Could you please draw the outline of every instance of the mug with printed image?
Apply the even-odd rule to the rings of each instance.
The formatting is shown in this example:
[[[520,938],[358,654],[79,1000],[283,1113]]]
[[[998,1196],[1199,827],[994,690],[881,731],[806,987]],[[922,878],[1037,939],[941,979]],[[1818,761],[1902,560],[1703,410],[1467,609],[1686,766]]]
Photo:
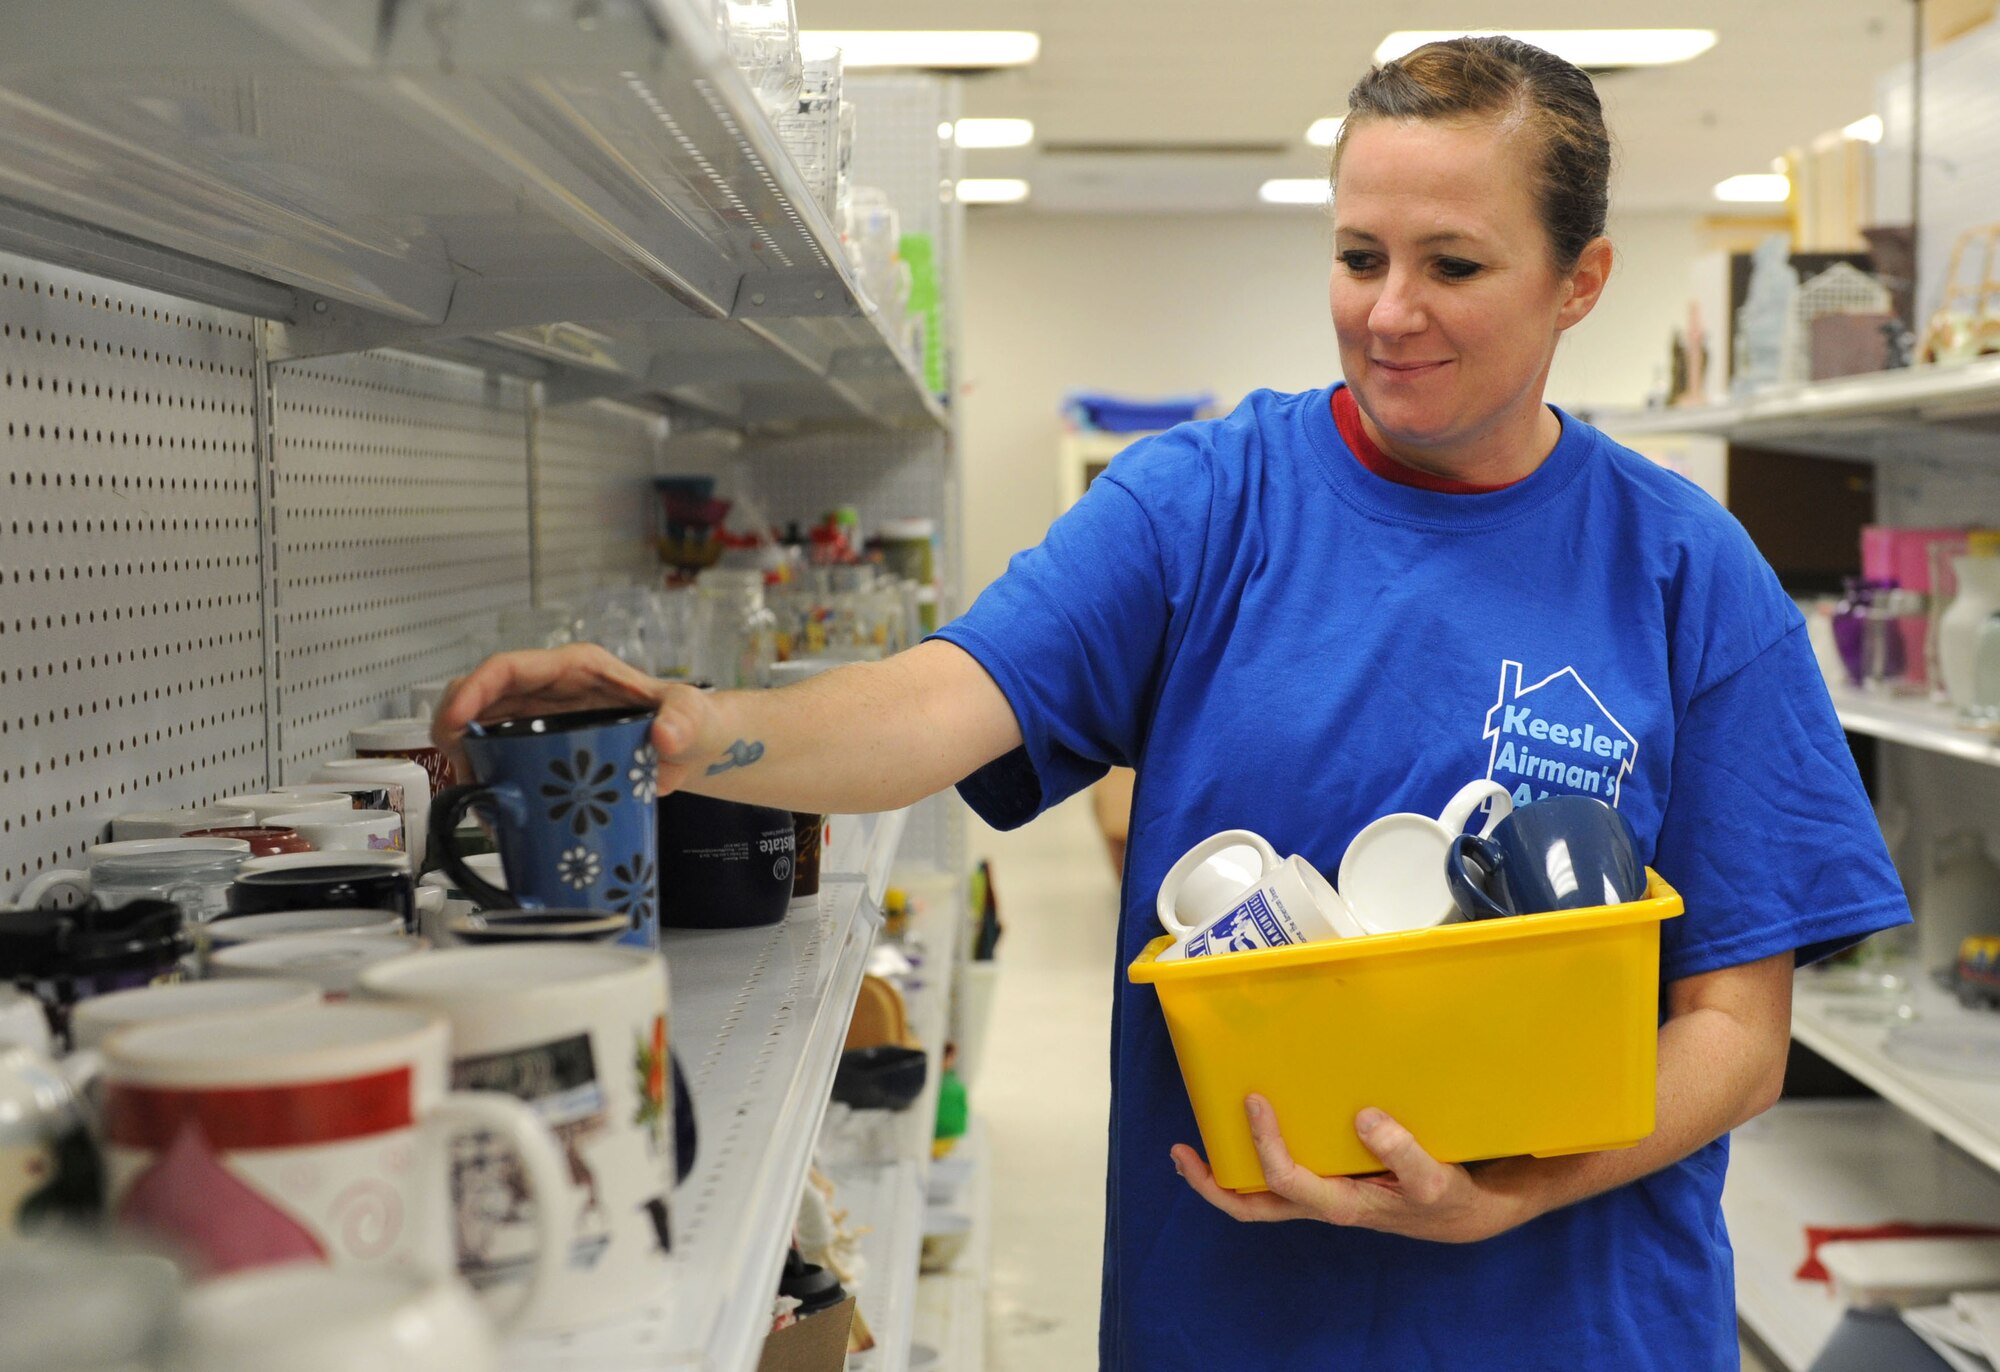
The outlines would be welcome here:
[[[1355,922],[1341,897],[1317,870],[1297,855],[1281,859],[1267,840],[1247,830],[1229,830],[1212,836],[1194,847],[1171,869],[1158,894],[1156,908],[1163,928],[1178,941],[1158,955],[1159,961],[1193,958],[1356,936],[1364,932]],[[1212,871],[1216,856],[1248,850],[1260,863],[1247,889],[1238,893],[1225,908],[1194,923],[1182,917],[1182,910],[1191,906],[1186,890],[1190,877]]]

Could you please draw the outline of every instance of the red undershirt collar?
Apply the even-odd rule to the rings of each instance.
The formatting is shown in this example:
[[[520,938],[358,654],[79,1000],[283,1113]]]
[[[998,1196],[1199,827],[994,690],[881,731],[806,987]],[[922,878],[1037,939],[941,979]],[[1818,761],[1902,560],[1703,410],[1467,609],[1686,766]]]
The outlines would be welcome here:
[[[1510,482],[1494,485],[1476,484],[1438,476],[1411,467],[1387,455],[1368,436],[1362,423],[1358,404],[1348,386],[1334,388],[1331,399],[1332,417],[1343,440],[1360,464],[1376,475],[1401,485],[1446,494],[1484,494],[1504,490],[1517,483]]]

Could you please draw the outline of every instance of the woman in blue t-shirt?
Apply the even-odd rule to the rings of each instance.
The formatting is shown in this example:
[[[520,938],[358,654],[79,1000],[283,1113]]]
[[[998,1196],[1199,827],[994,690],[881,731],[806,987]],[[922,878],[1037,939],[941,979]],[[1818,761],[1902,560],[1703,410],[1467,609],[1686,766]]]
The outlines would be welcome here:
[[[1697,489],[1546,405],[1543,394],[1557,342],[1596,305],[1613,265],[1605,230],[1610,150],[1594,88],[1579,69],[1515,39],[1436,43],[1375,69],[1356,86],[1336,149],[1331,309],[1346,384],[1300,395],[1252,394],[1234,414],[1137,443],[962,617],[911,651],[774,692],[705,693],[652,680],[590,647],[495,657],[461,683],[438,712],[441,743],[473,719],[633,699],[657,703],[662,786],[812,812],[893,809],[955,784],[991,822],[1020,824],[1117,764],[1138,769],[1118,946],[1122,967],[1153,936],[1152,893],[1176,856],[1212,831],[1245,826],[1330,871],[1359,827],[1390,810],[1433,812],[1469,777],[1501,779],[1522,803],[1570,789],[1615,803],[1688,908],[1662,929],[1657,1128],[1636,1148],[1570,1157],[1446,1166],[1380,1110],[1362,1110],[1354,1125],[1385,1175],[1323,1179],[1294,1166],[1268,1105],[1245,1103],[1270,1191],[1236,1195],[1210,1176],[1156,1004],[1120,983],[1115,1014],[1102,1365],[1120,1369],[1534,1368],[1680,1372],[1736,1366],[1731,1255],[1719,1208],[1729,1131],[1771,1104],[1783,1078],[1793,965],[1909,917],[1795,610],[1738,525]],[[1591,769],[1548,757],[1551,739],[1610,737],[1619,745]]]

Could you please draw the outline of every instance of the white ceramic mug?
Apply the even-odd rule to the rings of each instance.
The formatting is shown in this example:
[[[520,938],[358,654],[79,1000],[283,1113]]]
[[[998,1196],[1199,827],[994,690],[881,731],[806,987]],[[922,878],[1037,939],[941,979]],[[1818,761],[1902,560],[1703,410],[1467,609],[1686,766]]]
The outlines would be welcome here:
[[[1161,961],[1300,944],[1352,936],[1361,933],[1332,885],[1299,855],[1281,859],[1265,839],[1246,830],[1230,830],[1215,835],[1195,846],[1168,875],[1171,883],[1176,872],[1201,870],[1216,854],[1236,850],[1254,850],[1262,864],[1251,885],[1226,908],[1198,924],[1182,919],[1179,908],[1184,884],[1163,883],[1156,907],[1162,925],[1177,941],[1157,957]]]
[[[494,1372],[499,1352],[488,1320],[462,1282],[452,1277],[405,1272],[335,1270],[314,1265],[296,1264],[239,1274],[202,1284],[185,1297],[166,1361],[170,1372],[333,1372]]]
[[[107,907],[142,898],[168,899],[181,906],[190,924],[205,921],[227,909],[227,889],[251,849],[245,840],[219,837],[177,837],[106,842],[88,846],[86,869],[55,868],[41,872],[21,890],[19,905],[31,908],[56,899],[67,889],[78,900],[94,896]]]
[[[401,812],[404,824],[405,845],[419,871],[423,870],[427,850],[426,843],[432,786],[429,772],[418,762],[400,757],[369,757],[332,760],[319,764],[310,779],[318,783],[372,782],[400,787],[402,794]]]
[[[271,817],[270,824],[292,828],[318,851],[404,851],[404,829],[401,815],[393,810],[349,809],[344,811],[318,810],[282,814]]]
[[[246,808],[224,805],[209,805],[165,810],[130,812],[114,816],[110,822],[111,838],[116,841],[180,837],[196,829],[246,827],[255,824],[254,814]]]
[[[556,1207],[571,1244],[569,1264],[551,1283],[538,1329],[574,1326],[636,1307],[657,1296],[669,1275],[669,1202],[675,1177],[673,1100],[667,1042],[668,986],[664,960],[643,950],[587,944],[539,945],[452,949],[374,966],[362,974],[360,994],[421,1005],[449,1016],[451,1025],[454,1085],[507,1092],[531,1104],[563,1144],[573,1185]],[[504,1170],[496,1163],[490,1170],[460,1173],[459,1213],[486,1217],[476,1230],[461,1231],[461,1272],[482,1292],[517,1283],[524,1236],[504,1188]]]
[[[1481,805],[1490,805],[1486,821],[1477,832],[1486,837],[1513,809],[1511,793],[1501,784],[1483,778],[1467,784],[1454,794],[1437,818],[1405,812],[1381,816],[1355,835],[1339,867],[1337,886],[1356,922],[1366,934],[1375,934],[1423,929],[1453,922],[1460,917],[1447,882],[1445,862],[1452,843]]]
[[[321,993],[316,985],[297,979],[265,978],[191,982],[121,991],[80,1001],[71,1013],[72,1040],[79,1052],[99,1049],[111,1034],[134,1026],[227,1012],[306,1008],[320,1003]]]
[[[404,920],[397,913],[377,908],[347,908],[339,909],[294,909],[215,920],[201,930],[209,948],[213,950],[272,938],[342,934],[355,935],[399,935],[405,932]]]
[[[232,809],[247,810],[253,814],[255,825],[271,824],[271,816],[313,810],[352,810],[351,800],[341,795],[280,790],[266,793],[249,793],[224,798],[221,804]]]
[[[44,1008],[39,998],[12,986],[0,985],[0,1049],[10,1046],[26,1047],[45,1054],[51,1052],[53,1040]],[[0,910],[0,918],[5,918],[5,912]]]
[[[506,1094],[449,1090],[449,1028],[444,1018],[415,1007],[368,1003],[212,1015],[127,1029],[104,1042],[103,1128],[110,1212],[119,1223],[175,1245],[194,1267],[211,1276],[300,1261],[377,1273],[410,1265],[447,1275],[455,1262],[448,1180],[468,1155],[491,1147],[476,1131],[496,1135],[523,1169],[529,1195],[546,1198],[568,1195],[562,1152],[536,1114]],[[569,1252],[569,1230],[560,1206],[540,1206],[528,1245],[526,1296],[506,1313],[507,1326],[534,1314]]]
[[[1241,828],[1215,834],[1185,853],[1163,877],[1155,905],[1162,926],[1177,937],[1216,918],[1234,905],[1268,873],[1276,869],[1282,859],[1262,836]]]
[[[240,943],[213,951],[206,966],[210,977],[279,977],[301,979],[314,983],[330,1001],[344,999],[354,992],[363,973],[372,965],[428,949],[428,940],[408,935],[333,932],[289,935]]]

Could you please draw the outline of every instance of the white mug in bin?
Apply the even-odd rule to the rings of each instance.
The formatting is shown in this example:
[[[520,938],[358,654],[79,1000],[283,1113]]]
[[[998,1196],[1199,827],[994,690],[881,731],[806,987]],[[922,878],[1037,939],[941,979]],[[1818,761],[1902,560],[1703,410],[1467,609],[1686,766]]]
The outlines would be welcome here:
[[[1437,818],[1407,812],[1381,816],[1362,829],[1352,841],[1338,868],[1338,888],[1360,932],[1371,935],[1431,928],[1460,919],[1446,876],[1445,861],[1453,841],[1483,806],[1488,814],[1478,833],[1484,838],[1513,811],[1512,796],[1503,785],[1482,778],[1459,788]]]
[[[1160,961],[1299,944],[1359,935],[1361,931],[1333,886],[1299,855],[1281,859],[1269,842],[1248,830],[1229,830],[1210,837],[1184,855],[1169,872],[1158,895],[1157,910],[1162,927],[1178,941],[1159,955]],[[1239,872],[1243,853],[1253,853],[1259,865],[1223,908],[1211,915],[1201,908]]]

